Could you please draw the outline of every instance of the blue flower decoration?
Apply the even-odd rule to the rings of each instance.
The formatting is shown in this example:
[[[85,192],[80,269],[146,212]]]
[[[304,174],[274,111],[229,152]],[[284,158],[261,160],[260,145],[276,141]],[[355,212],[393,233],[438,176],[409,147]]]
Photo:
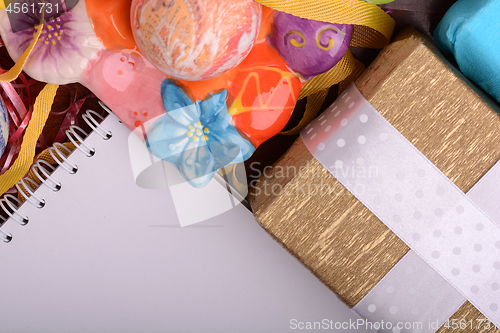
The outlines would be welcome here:
[[[209,95],[205,100],[193,102],[177,85],[167,79],[162,82],[161,93],[166,113],[157,119],[148,130],[147,143],[149,150],[157,157],[174,164],[187,181],[195,187],[205,187],[218,170],[228,165],[242,162],[250,157],[255,150],[252,144],[240,135],[234,126],[230,124],[231,117],[228,113],[226,102],[227,91],[225,90],[218,94]]]

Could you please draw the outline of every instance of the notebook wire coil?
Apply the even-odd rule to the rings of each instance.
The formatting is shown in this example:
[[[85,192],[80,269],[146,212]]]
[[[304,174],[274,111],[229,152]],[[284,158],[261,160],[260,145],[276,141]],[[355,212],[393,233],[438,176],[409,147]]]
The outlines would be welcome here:
[[[27,202],[40,209],[45,206],[45,199],[41,198],[35,194],[38,187],[44,185],[48,187],[55,192],[59,191],[62,187],[61,183],[54,179],[51,175],[59,166],[71,174],[75,174],[78,170],[78,166],[69,161],[69,157],[72,152],[79,150],[88,157],[92,157],[95,153],[95,149],[91,147],[84,141],[88,134],[83,129],[78,126],[73,125],[65,132],[70,142],[75,148],[73,150],[60,143],[56,143],[46,151],[58,166],[55,167],[47,161],[42,159],[37,160],[31,167],[31,173],[36,179],[26,177],[22,179],[15,185],[20,196]],[[16,221],[22,226],[28,225],[29,217],[21,214],[18,211],[23,202],[11,194],[6,194],[0,201],[0,206],[9,218],[6,218],[0,215],[0,239],[7,243],[11,241],[13,237],[11,233],[2,230],[3,224],[9,219]],[[90,128],[105,140],[109,140],[112,136],[111,131],[105,129],[100,124],[105,118],[93,110],[88,110],[82,116],[83,120],[88,124]],[[112,112],[109,108],[99,101],[99,103],[108,113]]]

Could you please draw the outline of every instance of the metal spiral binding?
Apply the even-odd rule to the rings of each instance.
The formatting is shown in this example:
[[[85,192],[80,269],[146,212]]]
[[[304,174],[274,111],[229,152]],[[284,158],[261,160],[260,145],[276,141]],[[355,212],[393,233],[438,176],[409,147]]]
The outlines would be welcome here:
[[[31,170],[37,179],[33,179],[27,177],[21,180],[15,185],[20,195],[28,202],[41,209],[45,204],[45,199],[38,197],[35,193],[38,186],[37,180],[57,193],[62,187],[61,183],[53,179],[50,175],[57,169],[45,160],[39,160],[31,166]],[[70,162],[68,158],[72,151],[61,143],[56,143],[47,150],[55,162],[62,168],[71,174],[78,172],[78,166]],[[9,193],[0,200],[0,206],[10,218],[24,226],[29,223],[29,217],[19,213],[18,208],[22,203],[19,199]],[[92,157],[95,153],[95,149],[84,142],[83,137],[89,136],[84,130],[77,126],[72,125],[66,132],[66,134],[72,144],[88,157]],[[107,130],[100,125],[100,121],[105,119],[96,112],[92,110],[87,110],[83,117],[84,121],[100,136],[105,140],[109,140],[112,136],[111,131]],[[0,215],[0,239],[7,243],[12,240],[12,234],[2,230],[2,226],[6,219]],[[108,113],[112,113],[109,108],[100,101],[98,102]]]

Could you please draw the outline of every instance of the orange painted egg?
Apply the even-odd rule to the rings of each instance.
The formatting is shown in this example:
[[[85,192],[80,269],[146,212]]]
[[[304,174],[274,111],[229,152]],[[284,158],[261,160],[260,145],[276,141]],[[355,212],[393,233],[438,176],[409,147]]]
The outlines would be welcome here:
[[[255,42],[259,31],[262,13],[261,5],[253,0],[133,0],[131,15],[132,31],[140,51],[154,65],[168,75],[177,79],[190,80],[206,80],[222,74],[237,66],[247,56]]]
[[[97,36],[108,50],[119,52],[123,50],[132,50],[136,49],[136,45],[130,25],[130,11],[132,0],[85,0],[87,13]]]
[[[233,99],[228,111],[233,116],[234,126],[250,140],[255,147],[277,134],[283,129],[289,120],[296,104],[303,84],[299,78],[289,70],[286,63],[268,43],[258,43],[254,48],[249,56],[238,66],[239,72],[235,77],[232,84],[227,90]]]

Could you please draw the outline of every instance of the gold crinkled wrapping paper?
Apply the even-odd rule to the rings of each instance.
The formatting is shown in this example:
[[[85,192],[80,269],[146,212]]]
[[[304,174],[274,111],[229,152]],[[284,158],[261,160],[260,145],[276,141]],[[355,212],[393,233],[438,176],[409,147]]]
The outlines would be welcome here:
[[[257,220],[266,231],[306,266],[347,304],[352,307],[362,299],[408,251],[408,247],[350,193],[325,169],[312,156],[299,138],[285,154],[250,187],[249,199]],[[472,88],[458,71],[450,67],[430,42],[416,32],[406,31],[391,44],[387,46],[356,82],[361,93],[385,118],[461,189],[466,193],[500,158],[500,117],[495,111],[496,106],[488,103],[485,96]],[[451,318],[464,319],[486,319],[467,301]],[[315,186],[332,189],[307,195],[307,189]],[[500,332],[500,330],[484,328],[475,332]],[[438,332],[463,332],[442,327]]]

